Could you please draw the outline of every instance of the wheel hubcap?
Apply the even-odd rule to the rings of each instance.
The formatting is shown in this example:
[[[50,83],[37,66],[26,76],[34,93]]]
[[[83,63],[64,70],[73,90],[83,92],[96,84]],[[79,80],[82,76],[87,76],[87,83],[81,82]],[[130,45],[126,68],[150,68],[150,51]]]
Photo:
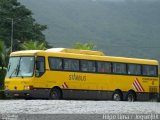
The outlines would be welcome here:
[[[53,92],[51,96],[53,99],[56,98],[56,94],[54,93]]]
[[[120,96],[118,94],[114,94],[114,100],[116,101],[120,101]]]
[[[132,95],[128,95],[128,101],[133,101],[133,96]]]

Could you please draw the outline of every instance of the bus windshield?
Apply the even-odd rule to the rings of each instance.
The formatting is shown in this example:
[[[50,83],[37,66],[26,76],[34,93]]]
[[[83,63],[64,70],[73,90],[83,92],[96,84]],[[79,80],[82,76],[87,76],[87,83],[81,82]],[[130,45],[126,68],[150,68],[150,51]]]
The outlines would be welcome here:
[[[34,57],[30,57],[26,56],[28,57],[24,56],[26,57],[10,57],[9,62],[8,68],[7,77],[11,78],[12,77],[29,77],[33,76],[34,66]]]

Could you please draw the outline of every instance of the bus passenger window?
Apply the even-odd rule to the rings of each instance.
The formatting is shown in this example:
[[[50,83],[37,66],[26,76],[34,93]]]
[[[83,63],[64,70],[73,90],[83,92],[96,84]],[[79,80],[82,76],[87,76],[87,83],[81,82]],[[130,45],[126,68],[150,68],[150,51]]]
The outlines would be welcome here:
[[[84,71],[89,71],[87,70],[87,66],[84,62],[82,65],[81,63],[81,70]]]
[[[126,70],[126,64],[122,63],[113,63],[113,72],[119,74],[126,74],[127,73]]]
[[[51,70],[62,70],[62,59],[60,58],[53,58],[49,57],[49,65]]]
[[[79,60],[76,60],[72,61],[72,70],[77,71],[79,71]]]
[[[96,71],[95,62],[95,61],[81,60],[81,70],[85,72],[95,72]]]
[[[71,59],[64,59],[64,70],[77,71],[79,71],[79,60]]]
[[[133,64],[128,64],[128,74],[133,75],[141,75],[141,65]]]
[[[143,67],[143,75],[150,76],[157,76],[157,67],[155,66],[147,65],[143,65],[142,69]]]
[[[107,62],[97,62],[98,68],[98,72],[105,73],[111,73],[111,63]]]

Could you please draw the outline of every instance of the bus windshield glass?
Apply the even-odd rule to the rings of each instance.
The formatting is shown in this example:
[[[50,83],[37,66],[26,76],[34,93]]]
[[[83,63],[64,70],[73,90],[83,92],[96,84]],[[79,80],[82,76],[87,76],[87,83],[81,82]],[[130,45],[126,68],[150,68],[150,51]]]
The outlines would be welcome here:
[[[30,57],[26,56],[28,57],[10,57],[8,68],[7,77],[29,77],[33,76],[34,66],[34,57]]]

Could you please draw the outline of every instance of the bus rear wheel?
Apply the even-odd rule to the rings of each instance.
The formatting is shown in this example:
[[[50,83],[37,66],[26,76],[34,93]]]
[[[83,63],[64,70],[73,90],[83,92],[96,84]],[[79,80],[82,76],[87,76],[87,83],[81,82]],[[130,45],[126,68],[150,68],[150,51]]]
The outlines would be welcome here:
[[[115,101],[122,101],[123,97],[121,92],[119,91],[115,91],[112,96],[112,99]]]
[[[49,99],[52,100],[57,100],[61,99],[62,94],[60,90],[56,88],[55,88],[51,90],[50,93]]]
[[[126,96],[126,100],[130,102],[132,102],[136,101],[136,96],[134,92],[129,91]]]

